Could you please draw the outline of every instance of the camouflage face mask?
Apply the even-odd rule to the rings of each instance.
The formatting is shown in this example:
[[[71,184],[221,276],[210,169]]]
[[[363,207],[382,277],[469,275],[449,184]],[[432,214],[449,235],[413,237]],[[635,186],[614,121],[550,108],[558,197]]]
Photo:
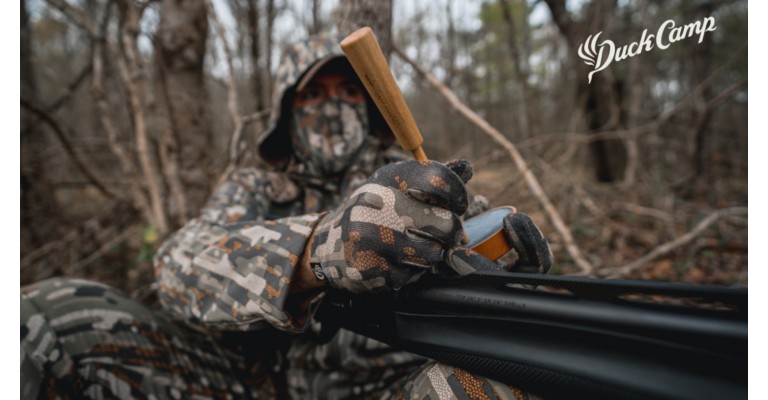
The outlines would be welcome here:
[[[365,102],[358,104],[351,104],[335,98],[318,104],[294,109],[293,126],[293,143],[298,155],[307,161],[313,163],[323,174],[337,174],[347,169],[364,143],[368,134],[369,124]]]

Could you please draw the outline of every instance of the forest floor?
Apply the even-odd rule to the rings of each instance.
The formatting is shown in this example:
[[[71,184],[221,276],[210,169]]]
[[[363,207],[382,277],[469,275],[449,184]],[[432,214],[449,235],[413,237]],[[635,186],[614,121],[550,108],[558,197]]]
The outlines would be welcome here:
[[[544,189],[570,228],[577,246],[597,271],[604,275],[612,268],[621,267],[658,248],[669,243],[694,230],[695,226],[714,210],[746,204],[746,187],[731,187],[729,191],[721,191],[714,200],[705,185],[682,196],[678,193],[661,194],[667,199],[665,209],[639,203],[642,199],[640,192],[643,188],[623,188],[618,185],[607,184],[563,182],[559,184],[548,182]],[[748,285],[747,215],[720,219],[693,236],[687,243],[676,246],[664,254],[619,276],[624,278],[727,285]],[[555,263],[551,273],[564,274],[579,272],[540,201],[531,193],[512,164],[500,163],[486,166],[476,171],[469,185],[470,192],[487,196],[493,206],[512,205],[532,218],[550,242],[554,255]]]

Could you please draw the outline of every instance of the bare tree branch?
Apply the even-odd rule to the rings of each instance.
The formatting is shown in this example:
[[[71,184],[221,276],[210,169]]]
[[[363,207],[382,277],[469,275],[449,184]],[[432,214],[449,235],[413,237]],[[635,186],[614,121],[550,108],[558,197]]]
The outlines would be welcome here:
[[[226,31],[220,22],[214,9],[211,0],[206,0],[209,15],[213,23],[224,51],[228,68],[227,83],[228,109],[235,127],[229,143],[229,159],[227,165],[219,178],[219,182],[226,178],[236,167],[242,153],[241,143],[240,140],[245,129],[251,122],[258,121],[270,110],[263,110],[243,118],[240,114],[236,89],[232,59],[232,54],[226,39]]]
[[[271,99],[272,83],[269,72],[272,64],[272,56],[273,38],[274,22],[276,18],[277,12],[275,5],[275,0],[267,0],[266,30],[265,34],[266,42],[265,54],[266,58],[264,64],[267,77],[263,82],[265,83],[262,93],[263,97],[261,103],[265,106],[270,106]]]
[[[523,148],[538,145],[548,144],[553,141],[569,141],[587,144],[598,140],[611,139],[633,139],[642,134],[653,132],[659,129],[661,125],[685,109],[693,102],[694,96],[689,94],[668,110],[659,114],[655,119],[641,125],[625,129],[606,130],[592,134],[580,132],[549,133],[540,135],[526,140],[517,146]],[[730,85],[707,102],[707,108],[714,108],[734,92],[748,83],[744,80]],[[728,69],[724,65],[693,89],[691,93],[702,90],[713,83],[715,77]],[[734,51],[734,53],[726,64],[733,64],[742,48]]]
[[[78,227],[60,236],[59,240],[47,242],[44,246],[39,247],[23,256],[20,263],[20,269],[28,268],[52,251],[64,244],[75,241],[80,233],[81,227],[85,226],[98,225],[98,221],[108,216],[113,214],[120,204],[120,199],[113,199],[94,213],[92,217],[78,226]]]
[[[81,158],[77,154],[74,150],[67,135],[55,119],[48,113],[22,97],[21,102],[22,106],[33,113],[49,126],[62,144],[66,152],[72,160],[76,168],[104,195],[108,198],[114,198],[116,195],[106,188]]]
[[[437,80],[433,75],[423,69],[403,53],[396,45],[394,49],[396,54],[409,64],[437,90],[451,105],[457,111],[469,121],[477,126],[492,139],[506,149],[511,158],[524,178],[529,188],[539,201],[563,240],[566,248],[576,264],[584,274],[592,274],[593,266],[583,257],[569,229],[541,186],[537,179],[522,156],[514,145],[510,142],[496,129],[476,113],[463,104],[450,89]]]
[[[732,54],[728,61],[711,74],[694,88],[688,94],[672,108],[669,110],[660,114],[658,120],[665,122],[677,113],[689,106],[697,97],[703,91],[714,83],[716,77],[722,73],[730,69],[733,64],[738,60],[738,56],[743,50],[747,50],[747,43],[745,42]]]
[[[523,138],[531,137],[528,104],[531,101],[528,94],[529,92],[527,66],[527,54],[520,54],[522,53],[517,43],[517,27],[509,4],[507,0],[497,0],[502,9],[503,17],[507,25],[507,46],[509,50],[513,65],[516,78],[520,87],[520,94],[521,100],[518,104],[519,110],[518,114],[521,133]],[[527,25],[527,15],[523,16],[524,25]]]
[[[46,0],[47,3],[61,11],[66,16],[78,26],[85,30],[92,38],[96,39],[100,37],[99,31],[94,21],[84,12],[72,6],[64,0]]]
[[[226,32],[219,20],[216,13],[211,0],[206,0],[206,5],[208,9],[208,13],[210,18],[213,23],[218,36],[225,54],[226,63],[228,68],[227,81],[227,88],[228,110],[232,119],[233,123],[236,127],[241,124],[241,120],[235,82],[232,51],[231,50],[226,39]]]
[[[737,82],[729,86],[721,92],[709,100],[706,105],[707,109],[712,109],[718,106],[726,99],[732,95],[735,91],[739,89],[743,86],[747,86],[747,80],[742,80],[744,81]]]
[[[249,52],[251,64],[251,82],[252,92],[254,99],[254,109],[261,109],[265,107],[263,100],[265,97],[262,92],[265,91],[265,84],[268,73],[269,66],[263,67],[264,51],[261,45],[262,39],[261,35],[262,33],[259,22],[261,12],[258,4],[256,0],[247,0],[247,9],[239,12],[246,15],[247,28],[248,36],[250,40]],[[236,0],[230,3],[239,4]]]
[[[105,94],[104,81],[105,43],[101,41],[95,41],[92,53],[92,61],[93,69],[91,93],[98,111],[100,121],[106,133],[110,148],[120,162],[129,182],[129,193],[135,206],[148,222],[153,220],[152,212],[149,200],[138,176],[137,168],[128,151],[122,145],[119,140],[119,131],[112,115],[113,110]],[[106,20],[101,29],[106,31]]]
[[[614,278],[626,275],[645,266],[648,263],[690,242],[705,231],[711,225],[720,219],[725,217],[747,215],[748,211],[748,207],[733,207],[719,210],[709,215],[701,221],[689,232],[675,239],[661,245],[653,249],[649,252],[636,260],[624,266],[611,269],[606,269],[598,271],[598,275]]]
[[[616,205],[630,212],[635,214],[640,215],[651,217],[662,221],[668,223],[673,222],[674,218],[672,214],[668,212],[638,205],[629,203],[613,203]]]
[[[172,196],[175,201],[177,209],[177,222],[179,226],[183,225],[186,221],[188,210],[184,187],[179,175],[179,147],[177,135],[173,134],[177,131],[173,110],[170,104],[167,85],[164,78],[165,72],[161,63],[157,63],[160,75],[159,84],[169,115],[169,127],[161,130],[160,139],[158,145],[158,156],[162,170]]]
[[[121,243],[140,232],[142,225],[134,225],[115,236],[109,241],[105,243],[95,251],[86,257],[68,266],[65,271],[67,275],[76,275],[85,267],[102,257],[117,245]]]
[[[122,13],[122,23],[120,29],[121,48],[123,57],[117,56],[117,64],[121,79],[128,93],[129,100],[132,110],[132,118],[136,142],[136,149],[142,174],[147,183],[152,214],[151,222],[157,226],[161,237],[168,233],[169,227],[164,205],[164,191],[159,172],[150,148],[149,137],[145,111],[146,89],[145,72],[139,59],[136,39],[140,29],[141,12],[143,8],[126,0],[119,2]]]
[[[72,95],[77,89],[86,79],[92,71],[92,65],[93,64],[89,63],[83,67],[83,68],[76,78],[67,87],[66,92],[49,106],[47,108],[50,112],[54,112],[71,98]]]

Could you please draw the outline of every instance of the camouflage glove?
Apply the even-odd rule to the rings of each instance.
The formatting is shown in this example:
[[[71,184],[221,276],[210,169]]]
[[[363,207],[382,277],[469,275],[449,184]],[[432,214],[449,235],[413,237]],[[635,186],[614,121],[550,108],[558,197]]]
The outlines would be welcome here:
[[[509,242],[512,246],[518,256],[517,261],[507,269],[511,272],[519,272],[547,274],[552,264],[553,255],[546,239],[543,235],[540,230],[529,216],[521,212],[517,212],[507,216],[504,220],[505,234]]]
[[[310,264],[318,279],[326,279],[331,286],[357,292],[396,289],[415,281],[427,271],[434,272],[445,259],[445,251],[459,243],[464,235],[459,217],[466,210],[468,201],[464,182],[471,174],[471,166],[465,160],[444,164],[432,161],[406,161],[384,166],[375,172],[370,179],[335,210],[328,214],[316,228],[311,248]]]
[[[511,249],[516,253],[517,258],[513,264],[505,265],[490,261],[478,253],[461,245],[454,246],[446,252],[446,265],[459,275],[464,275],[479,271],[498,271],[546,274],[551,267],[553,255],[547,241],[531,218],[526,214],[519,212],[514,212],[503,218],[503,232]]]

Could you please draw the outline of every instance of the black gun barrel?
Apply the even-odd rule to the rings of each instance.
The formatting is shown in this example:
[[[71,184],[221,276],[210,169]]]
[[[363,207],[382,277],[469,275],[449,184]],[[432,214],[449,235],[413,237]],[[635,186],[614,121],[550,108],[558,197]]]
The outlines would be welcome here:
[[[469,279],[446,280],[432,279],[393,293],[372,295],[355,295],[339,292],[330,293],[319,315],[324,324],[340,326],[406,350],[551,398],[567,397],[692,399],[697,398],[747,398],[747,334],[746,289],[631,281],[615,281],[584,278],[545,277],[520,274],[479,274]],[[627,294],[651,295],[662,292],[672,304],[624,299]],[[535,290],[521,284],[530,284],[531,278],[558,292]],[[706,308],[683,303],[690,299],[707,300]],[[591,287],[591,296],[584,293],[584,287]]]

